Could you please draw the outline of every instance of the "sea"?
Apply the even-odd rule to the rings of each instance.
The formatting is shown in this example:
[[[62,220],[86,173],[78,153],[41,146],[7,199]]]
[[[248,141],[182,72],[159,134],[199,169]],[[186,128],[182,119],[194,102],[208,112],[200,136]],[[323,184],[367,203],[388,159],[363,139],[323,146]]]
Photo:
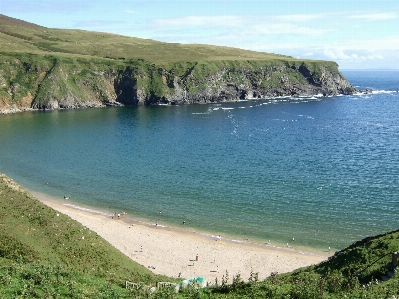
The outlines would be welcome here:
[[[371,92],[329,97],[287,97],[251,100],[229,103],[144,107],[113,107],[88,109],[27,112],[0,116],[0,170],[30,191],[45,194],[75,208],[108,215],[124,212],[131,218],[150,224],[172,227],[207,235],[217,235],[240,242],[269,243],[284,246],[287,242],[294,247],[323,251],[329,247],[333,250],[339,250],[365,237],[399,229],[399,71],[367,70],[342,70],[343,75],[356,87]]]

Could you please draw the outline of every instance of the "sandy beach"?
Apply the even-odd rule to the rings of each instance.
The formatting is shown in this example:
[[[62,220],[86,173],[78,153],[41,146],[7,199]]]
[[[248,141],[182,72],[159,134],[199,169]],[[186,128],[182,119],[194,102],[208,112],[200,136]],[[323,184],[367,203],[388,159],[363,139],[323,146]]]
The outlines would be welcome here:
[[[273,272],[284,273],[302,267],[318,263],[327,259],[327,255],[302,252],[293,248],[285,248],[274,246],[270,244],[258,244],[228,240],[218,236],[211,236],[174,228],[153,224],[148,224],[131,219],[124,215],[115,219],[105,213],[94,212],[77,206],[67,201],[61,200],[57,201],[42,194],[32,193],[36,198],[48,206],[70,217],[95,232],[134,261],[148,268],[155,273],[175,277],[188,278],[198,276],[206,278],[209,283],[214,283],[216,277],[220,283],[227,270],[231,281],[233,275],[240,273],[242,280],[248,280],[251,272],[258,273],[260,279],[266,278]]]

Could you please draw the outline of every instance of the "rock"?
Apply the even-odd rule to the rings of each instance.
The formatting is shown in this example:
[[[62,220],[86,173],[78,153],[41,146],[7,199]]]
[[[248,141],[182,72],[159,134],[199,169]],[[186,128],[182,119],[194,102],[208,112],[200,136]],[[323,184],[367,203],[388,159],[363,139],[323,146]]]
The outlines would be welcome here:
[[[114,64],[110,62],[107,64],[77,60],[73,62],[49,56],[39,57],[33,54],[28,54],[17,64],[13,63],[15,56],[4,54],[0,60],[4,62],[0,68],[0,84],[6,91],[0,99],[0,113],[21,111],[31,109],[51,110],[130,105],[171,105],[201,103],[230,102],[249,99],[276,97],[285,95],[300,96],[351,94],[358,91],[340,74],[337,63],[322,61],[307,61],[287,60],[238,62],[230,61],[199,63],[179,63],[180,71],[178,75],[173,68],[168,70],[156,65],[140,60]],[[10,83],[11,79],[4,76],[9,73],[25,82],[37,82],[34,84],[26,84]],[[6,66],[8,71],[2,71]]]

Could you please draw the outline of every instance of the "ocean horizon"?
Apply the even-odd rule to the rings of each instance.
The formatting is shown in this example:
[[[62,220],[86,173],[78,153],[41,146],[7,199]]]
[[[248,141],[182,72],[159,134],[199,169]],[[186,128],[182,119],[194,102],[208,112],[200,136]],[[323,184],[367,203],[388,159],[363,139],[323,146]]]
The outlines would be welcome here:
[[[296,247],[339,250],[364,237],[398,229],[399,195],[399,104],[399,71],[366,71],[344,70],[344,74],[352,84],[361,90],[368,89],[373,92],[344,96],[326,97],[316,96],[295,98],[291,97],[251,100],[229,103],[144,107],[115,107],[75,110],[39,111],[0,116],[0,170],[28,189],[77,206],[104,213],[127,212],[130,217],[146,222],[224,236],[239,241],[271,242],[281,246],[295,239]]]

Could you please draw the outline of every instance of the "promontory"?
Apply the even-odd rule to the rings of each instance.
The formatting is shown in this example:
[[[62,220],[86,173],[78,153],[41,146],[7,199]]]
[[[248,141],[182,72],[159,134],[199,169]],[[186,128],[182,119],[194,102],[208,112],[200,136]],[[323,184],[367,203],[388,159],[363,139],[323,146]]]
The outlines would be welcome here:
[[[228,102],[249,99],[258,99],[285,96],[297,97],[301,96],[351,94],[357,89],[351,85],[340,72],[335,62],[297,59],[288,56],[250,51],[234,48],[195,44],[181,44],[167,43],[112,34],[77,30],[51,29],[2,15],[0,15],[0,113],[5,113],[39,109],[45,110],[127,105],[169,105],[199,103]]]

